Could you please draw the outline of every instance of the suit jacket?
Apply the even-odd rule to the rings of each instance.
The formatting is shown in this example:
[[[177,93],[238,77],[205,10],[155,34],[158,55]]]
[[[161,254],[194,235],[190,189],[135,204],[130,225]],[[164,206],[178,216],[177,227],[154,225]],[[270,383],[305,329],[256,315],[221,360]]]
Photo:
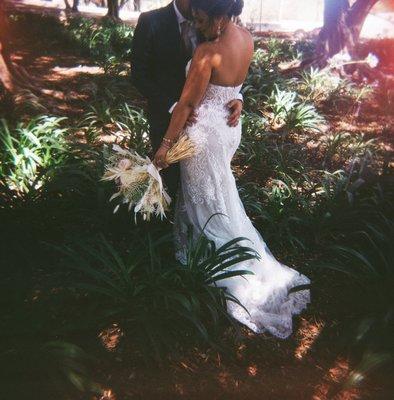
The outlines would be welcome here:
[[[151,129],[151,139],[154,149],[159,144],[168,126],[171,115],[168,110],[180,97],[185,81],[185,68],[188,61],[188,56],[182,52],[179,27],[173,4],[172,2],[165,7],[142,13],[139,18],[133,37],[131,57],[131,76],[133,84],[137,89],[148,101],[148,118]]]

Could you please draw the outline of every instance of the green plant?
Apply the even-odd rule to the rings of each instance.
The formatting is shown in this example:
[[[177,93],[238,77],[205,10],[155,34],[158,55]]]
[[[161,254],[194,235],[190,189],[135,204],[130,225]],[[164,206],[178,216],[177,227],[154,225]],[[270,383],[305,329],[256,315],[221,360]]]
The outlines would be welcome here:
[[[321,140],[324,151],[324,157],[322,161],[322,166],[325,168],[330,167],[337,162],[337,164],[340,159],[342,164],[344,159],[351,160],[357,157],[363,157],[368,155],[374,155],[378,154],[379,150],[376,145],[376,138],[368,139],[366,135],[363,133],[356,135],[345,132],[339,132],[332,135],[327,135]],[[375,155],[371,158],[375,158]]]
[[[316,266],[320,268],[328,268],[342,273],[345,280],[351,281],[356,287],[351,295],[354,303],[353,309],[356,314],[354,323],[347,327],[347,341],[357,362],[346,383],[348,385],[358,385],[370,371],[394,360],[394,298],[392,289],[394,285],[393,243],[394,237],[393,210],[393,182],[388,178],[381,178],[372,188],[366,187],[359,191],[355,197],[341,213],[340,221],[341,225],[331,231],[331,242]]]
[[[342,79],[338,81],[338,85],[329,93],[325,101],[327,105],[334,107],[336,112],[349,115],[352,114],[357,117],[359,115],[362,103],[372,94],[372,88],[367,85],[357,85],[347,79]]]
[[[318,132],[321,130],[321,126],[325,121],[324,117],[319,114],[314,106],[310,104],[299,103],[289,111],[286,117],[285,121],[286,125],[286,129],[297,132]]]
[[[0,182],[3,189],[13,193],[17,196],[21,196],[27,193],[33,189],[38,190],[48,179],[53,169],[62,164],[67,156],[67,152],[68,146],[65,138],[67,129],[60,126],[65,118],[45,116],[41,116],[32,119],[27,123],[18,123],[14,126],[10,126],[4,118],[1,122],[0,131],[0,155],[1,159],[0,170]]]
[[[119,115],[117,118],[116,125],[124,132],[125,140],[130,148],[134,149],[140,154],[145,154],[150,151],[149,129],[149,125],[146,117],[144,111],[140,108],[133,107],[126,103],[123,103],[119,108]]]
[[[284,90],[280,90],[278,86],[275,83],[275,89],[267,99],[267,105],[270,109],[273,114],[272,123],[273,125],[282,124],[285,119],[292,109],[298,104],[297,99],[297,92],[288,92]]]
[[[81,51],[92,57],[103,68],[106,73],[115,74],[127,73],[129,68],[128,63],[131,51],[130,45],[133,34],[133,28],[127,25],[116,22],[109,19],[104,19],[98,23],[93,20],[81,17],[74,17],[69,20],[65,27],[65,34],[71,44],[79,46]]]
[[[100,306],[94,318],[94,324],[100,319],[101,326],[114,321],[118,322],[141,348],[149,355],[155,355],[159,360],[164,349],[170,349],[174,342],[174,338],[188,337],[204,339],[215,346],[214,333],[219,329],[219,323],[223,318],[229,320],[226,311],[226,301],[237,301],[234,297],[227,293],[225,288],[218,287],[216,283],[223,279],[245,274],[250,272],[241,270],[227,271],[232,265],[257,257],[252,249],[238,244],[243,238],[238,238],[218,248],[202,235],[194,242],[190,241],[186,266],[180,265],[164,256],[163,249],[168,248],[169,236],[164,236],[155,242],[149,237],[144,240],[136,233],[134,240],[134,244],[129,253],[121,254],[102,236],[93,246],[84,244],[64,247],[60,249],[67,257],[67,265],[78,273],[74,278],[79,281],[71,285],[83,293],[88,293],[91,299],[95,299]]]
[[[85,131],[85,135],[90,143],[94,143],[102,134],[109,134],[116,135],[119,144],[129,146],[140,153],[146,153],[150,150],[149,131],[149,125],[145,113],[143,109],[130,104],[110,93],[106,93],[105,97],[101,98],[94,104],[88,106],[89,111],[86,114],[84,118],[80,120],[78,126]]]
[[[280,90],[276,84],[275,89],[267,99],[267,105],[271,115],[271,126],[275,129],[284,129],[290,131],[311,131],[309,132],[319,131],[319,126],[324,122],[324,118],[318,113],[313,105],[298,101],[297,92],[289,92],[284,90]]]
[[[62,333],[62,323],[54,312],[53,303],[49,305],[42,298],[34,300],[29,285],[30,271],[25,267],[21,276],[22,270],[17,273],[13,271],[2,281],[0,301],[4,310],[1,326],[1,336],[0,362],[4,366],[1,379],[1,393],[8,398],[31,399],[32,395],[41,398],[58,397],[66,393],[75,395],[76,391],[101,393],[98,385],[93,381],[89,368],[95,360],[76,344],[70,342]]]
[[[302,95],[304,100],[309,101],[316,103],[320,102],[324,100],[333,95],[334,92],[337,91],[342,81],[340,78],[332,74],[329,69],[325,69],[321,70],[312,68],[308,71],[302,71],[300,77],[298,88]]]
[[[250,66],[248,75],[243,86],[243,93],[245,97],[245,106],[246,110],[256,112],[262,108],[265,100],[274,89],[275,85],[279,86],[283,80],[278,71],[277,66],[272,66],[267,52],[258,48],[255,52]]]
[[[298,39],[294,44],[294,48],[297,53],[299,59],[305,59],[309,58],[313,56],[315,52],[315,44],[314,40],[306,39]]]
[[[292,60],[295,59],[299,59],[301,55],[290,41],[281,39],[271,38],[266,41],[261,42],[261,46],[266,50],[268,58],[270,63],[277,64],[282,61]]]

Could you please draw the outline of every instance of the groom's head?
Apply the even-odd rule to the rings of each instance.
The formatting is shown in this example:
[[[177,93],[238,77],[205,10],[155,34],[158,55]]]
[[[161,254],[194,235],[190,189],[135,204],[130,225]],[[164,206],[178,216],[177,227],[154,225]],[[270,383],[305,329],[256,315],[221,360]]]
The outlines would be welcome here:
[[[192,19],[192,14],[191,1],[189,0],[175,0],[176,4],[177,7],[183,16],[188,19]]]
[[[240,15],[243,9],[244,1],[242,0],[190,0],[194,24],[197,30],[208,40],[212,40],[217,38],[221,35],[223,28],[232,18]]]

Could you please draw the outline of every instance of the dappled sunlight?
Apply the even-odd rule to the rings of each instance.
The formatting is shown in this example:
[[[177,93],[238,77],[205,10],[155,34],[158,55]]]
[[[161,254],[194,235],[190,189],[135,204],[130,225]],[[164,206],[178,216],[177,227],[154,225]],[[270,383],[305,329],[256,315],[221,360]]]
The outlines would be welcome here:
[[[221,371],[216,375],[216,379],[217,381],[223,389],[227,389],[234,388],[236,380],[231,372],[227,371]]]
[[[248,375],[253,377],[257,376],[257,375],[259,371],[258,367],[256,367],[258,366],[254,364],[252,365],[251,365],[247,367],[247,371]]]
[[[175,393],[181,396],[185,395],[186,391],[185,389],[185,385],[181,383],[175,383],[174,385],[174,389]]]
[[[308,353],[312,348],[325,326],[325,321],[310,321],[306,319],[302,318],[301,321],[300,326],[296,334],[297,338],[298,345],[295,350],[294,354],[297,359],[302,360]]]
[[[101,332],[100,332],[98,336],[102,344],[105,348],[107,350],[111,352],[112,352],[116,350],[119,343],[124,334],[117,324],[114,324],[113,326],[106,329]]]
[[[117,400],[117,398],[114,393],[111,389],[108,389],[104,390],[102,395],[99,398],[98,396],[98,400]]]
[[[179,364],[180,367],[185,370],[193,373],[196,372],[197,372],[197,366],[193,365],[193,362],[192,364],[191,360],[180,361]]]
[[[350,366],[348,360],[340,357],[338,357],[335,361],[334,365],[327,371],[322,380],[316,387],[315,391],[312,397],[312,400],[355,400],[362,399],[361,391],[357,388],[347,389],[343,389],[342,385],[344,384],[350,373]]]
[[[95,66],[81,65],[77,65],[79,66],[71,67],[64,67],[56,66],[51,69],[51,71],[58,73],[63,76],[72,77],[82,73],[86,74],[97,75],[104,74],[104,71],[102,67]]]
[[[55,56],[40,56],[35,59],[35,63],[41,67],[46,67],[51,64],[57,61]]]

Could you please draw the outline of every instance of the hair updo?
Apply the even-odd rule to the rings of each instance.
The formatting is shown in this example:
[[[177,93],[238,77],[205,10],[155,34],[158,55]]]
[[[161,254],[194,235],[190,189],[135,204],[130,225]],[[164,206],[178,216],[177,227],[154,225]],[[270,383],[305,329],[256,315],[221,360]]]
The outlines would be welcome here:
[[[192,8],[202,10],[211,18],[227,15],[229,17],[236,17],[240,15],[242,11],[244,4],[244,0],[191,0]]]

